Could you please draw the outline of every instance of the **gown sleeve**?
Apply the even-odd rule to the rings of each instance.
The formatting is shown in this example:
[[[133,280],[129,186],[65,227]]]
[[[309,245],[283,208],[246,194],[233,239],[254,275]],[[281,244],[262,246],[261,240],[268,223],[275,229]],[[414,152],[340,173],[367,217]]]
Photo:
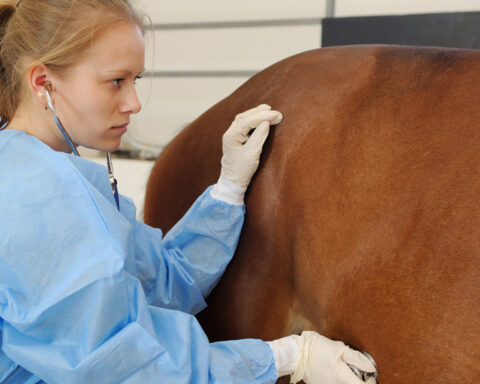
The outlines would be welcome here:
[[[273,353],[267,343],[253,339],[210,343],[194,316],[178,310],[150,305],[159,300],[156,292],[147,298],[133,267],[128,267],[131,243],[127,234],[139,230],[118,214],[114,204],[89,187],[73,168],[56,160],[46,163],[38,158],[32,163],[27,158],[2,159],[8,166],[1,170],[0,206],[2,211],[0,266],[0,317],[3,321],[2,338],[2,352],[12,361],[48,383],[274,383],[277,377]],[[162,255],[175,253],[177,248],[182,248],[180,268],[203,295],[219,277],[217,271],[204,281],[188,269],[191,263],[188,240],[194,219],[187,220],[164,239]],[[208,197],[199,201],[200,206],[217,205]],[[168,287],[171,273],[166,271],[161,285]],[[205,247],[210,247],[209,231],[204,229]],[[152,292],[161,289],[157,282]],[[169,269],[159,266],[160,271]],[[222,242],[217,249],[225,247]],[[197,250],[203,245],[194,245]]]
[[[143,286],[149,303],[153,305],[180,310],[191,313],[197,313],[206,306],[204,299],[215,286],[235,252],[244,218],[244,207],[229,204],[211,197],[209,187],[197,200],[180,221],[163,238],[160,230],[152,228],[140,222],[135,221],[135,242],[136,246],[135,261],[137,275]]]

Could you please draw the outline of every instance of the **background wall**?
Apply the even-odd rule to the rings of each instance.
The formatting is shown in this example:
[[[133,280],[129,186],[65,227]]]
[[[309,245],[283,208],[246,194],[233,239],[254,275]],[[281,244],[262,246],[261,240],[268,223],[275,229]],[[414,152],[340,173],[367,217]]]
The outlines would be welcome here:
[[[405,14],[431,13],[469,11],[476,11],[480,10],[480,3],[475,0],[404,0],[400,1],[388,0],[365,0],[361,1],[355,0],[337,0],[335,6],[335,17],[351,16],[382,15]]]
[[[164,145],[179,131],[208,108],[229,94],[256,72],[290,55],[321,46],[321,19],[329,15],[334,17],[465,11],[479,11],[480,7],[478,0],[361,0],[298,0],[294,1],[256,0],[233,1],[227,0],[138,0],[137,4],[151,17],[155,27],[154,36],[148,38],[147,68],[155,72],[153,80],[147,76],[139,82],[138,89],[144,102],[144,111],[135,117],[132,127],[133,133],[149,142]]]
[[[145,105],[143,113],[136,116],[132,127],[136,136],[163,145],[191,121],[214,104],[229,94],[255,73],[284,58],[299,52],[319,47],[321,43],[321,20],[325,15],[327,4],[325,0],[272,1],[258,0],[231,1],[219,0],[145,0],[137,1],[150,16],[154,24],[154,36],[148,38],[147,68],[155,73],[153,80],[147,76],[138,83],[138,90],[143,100],[150,99]]]
[[[246,0],[240,1],[222,0],[132,0],[151,17],[154,27],[153,35],[149,33],[146,38],[147,48],[146,68],[148,73],[137,82],[137,89],[144,108],[142,112],[134,117],[128,133],[122,143],[122,149],[140,148],[143,156],[155,155],[182,129],[191,121],[233,91],[255,73],[280,60],[294,54],[321,46],[321,19],[327,17],[339,17],[471,11],[480,11],[480,3],[476,0],[315,0],[276,1],[272,0]],[[139,175],[148,175],[152,162],[138,162],[139,173],[130,166],[132,178],[121,163],[116,164],[114,158],[114,170],[123,174],[119,181],[120,192],[132,196],[139,206],[143,204],[143,193],[138,190]],[[95,157],[95,152],[81,151],[85,155]]]

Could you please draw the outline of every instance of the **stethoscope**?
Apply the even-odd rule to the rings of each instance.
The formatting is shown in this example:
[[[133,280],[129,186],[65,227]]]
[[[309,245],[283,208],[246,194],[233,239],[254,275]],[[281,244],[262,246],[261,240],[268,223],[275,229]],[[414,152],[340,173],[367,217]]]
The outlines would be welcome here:
[[[50,111],[55,122],[65,139],[72,151],[76,156],[80,157],[80,156],[72,140],[64,128],[53,105],[53,103],[50,94],[50,90],[52,86],[51,82],[46,82],[45,87],[45,93],[47,104],[47,106]],[[117,185],[117,181],[114,176],[110,153],[105,151],[106,156],[108,175],[116,205],[118,210],[120,210],[119,203],[119,197]],[[4,129],[8,124],[8,120],[0,126],[0,131]],[[3,121],[0,117],[0,123]]]
[[[57,126],[61,132],[72,151],[76,156],[80,157],[80,156],[72,140],[66,131],[61,122],[55,109],[50,95],[50,91],[53,85],[49,82],[45,82],[45,94],[48,107]],[[119,197],[117,185],[117,181],[114,176],[110,153],[105,151],[106,156],[108,175],[116,205],[118,210],[120,210],[119,203]]]
[[[365,351],[360,351],[373,365],[374,366],[376,371],[372,373],[368,372],[364,372],[356,367],[356,366],[348,364],[348,365],[357,377],[362,381],[369,384],[377,384],[378,376],[378,368],[376,362],[370,354]]]

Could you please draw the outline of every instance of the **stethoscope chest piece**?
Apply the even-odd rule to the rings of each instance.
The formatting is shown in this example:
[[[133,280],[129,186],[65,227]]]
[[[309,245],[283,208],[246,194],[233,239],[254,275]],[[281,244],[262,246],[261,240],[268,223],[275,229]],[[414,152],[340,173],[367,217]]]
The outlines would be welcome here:
[[[361,351],[361,353],[367,357],[373,365],[377,371],[372,373],[370,372],[364,372],[352,365],[349,365],[349,366],[357,377],[364,382],[370,384],[377,384],[378,374],[378,370],[376,362],[373,358],[369,353],[365,351]]]

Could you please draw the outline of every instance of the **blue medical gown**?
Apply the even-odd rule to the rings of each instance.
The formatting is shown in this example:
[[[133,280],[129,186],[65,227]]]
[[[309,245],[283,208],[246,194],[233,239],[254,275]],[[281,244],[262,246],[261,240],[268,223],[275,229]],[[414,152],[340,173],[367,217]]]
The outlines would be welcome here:
[[[243,221],[244,209],[212,198],[207,189],[176,226],[163,237],[161,231],[135,220],[135,207],[128,198],[120,197],[120,213],[115,206],[105,167],[71,155],[54,151],[35,138],[22,132],[7,130],[0,132],[0,340],[2,347],[0,354],[0,382],[9,376],[9,382],[19,382],[78,383],[273,383],[277,376],[272,350],[261,340],[250,339],[210,343],[193,315],[205,307],[204,299],[219,279],[234,252]]]

